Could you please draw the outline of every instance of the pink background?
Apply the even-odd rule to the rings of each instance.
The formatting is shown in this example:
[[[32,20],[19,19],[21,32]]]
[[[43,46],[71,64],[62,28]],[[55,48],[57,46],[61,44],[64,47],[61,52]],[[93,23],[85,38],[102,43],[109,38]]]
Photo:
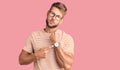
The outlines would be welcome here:
[[[0,70],[33,70],[33,68],[32,64],[28,65],[22,65],[24,66],[19,65],[18,61],[18,57],[25,43],[27,36],[33,31],[44,28],[45,26],[45,22],[47,10],[49,9],[51,4],[55,1],[61,1],[66,4],[68,8],[68,12],[65,18],[63,23],[61,24],[59,28],[63,30],[72,35],[75,41],[75,57],[73,66],[71,70],[120,70],[120,1],[118,0],[1,0],[0,3],[0,54]]]

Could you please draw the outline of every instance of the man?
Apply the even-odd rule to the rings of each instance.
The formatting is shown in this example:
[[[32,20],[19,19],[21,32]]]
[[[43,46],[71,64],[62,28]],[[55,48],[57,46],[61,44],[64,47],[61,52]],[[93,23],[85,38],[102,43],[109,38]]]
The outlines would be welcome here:
[[[19,57],[19,63],[22,65],[26,65],[31,63],[34,62],[34,70],[70,70],[71,67],[73,62],[74,48],[74,43],[72,37],[68,34],[58,29],[58,25],[61,23],[62,23],[64,17],[67,11],[67,9],[65,5],[60,2],[56,2],[54,3],[53,3],[51,7],[48,11],[47,14],[46,23],[46,27],[43,29],[38,31],[32,32],[30,36],[29,36],[27,40],[24,48],[23,48],[21,53]]]

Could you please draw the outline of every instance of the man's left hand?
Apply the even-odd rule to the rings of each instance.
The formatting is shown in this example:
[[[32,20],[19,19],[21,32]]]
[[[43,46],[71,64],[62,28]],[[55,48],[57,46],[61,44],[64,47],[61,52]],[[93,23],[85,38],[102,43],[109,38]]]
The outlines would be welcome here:
[[[59,32],[57,31],[53,32],[55,33],[51,33],[50,37],[49,37],[51,42],[53,43],[56,42],[60,42],[61,38],[61,36]]]

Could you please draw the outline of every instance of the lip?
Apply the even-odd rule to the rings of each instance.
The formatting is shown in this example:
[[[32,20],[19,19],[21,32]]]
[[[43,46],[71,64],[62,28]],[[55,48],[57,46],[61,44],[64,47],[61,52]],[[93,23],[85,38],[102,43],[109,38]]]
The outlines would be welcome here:
[[[50,24],[55,24],[53,20],[52,21],[51,19]]]

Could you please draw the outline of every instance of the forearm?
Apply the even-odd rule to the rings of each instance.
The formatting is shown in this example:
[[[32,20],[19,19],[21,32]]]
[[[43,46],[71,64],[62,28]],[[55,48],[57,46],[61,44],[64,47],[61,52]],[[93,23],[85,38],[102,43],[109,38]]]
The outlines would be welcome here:
[[[68,53],[64,52],[62,48],[61,47],[57,47],[56,49],[55,47],[55,52],[57,60],[58,64],[59,62],[60,67],[64,68],[65,70],[69,70],[71,68],[73,61],[73,55],[70,53]]]

